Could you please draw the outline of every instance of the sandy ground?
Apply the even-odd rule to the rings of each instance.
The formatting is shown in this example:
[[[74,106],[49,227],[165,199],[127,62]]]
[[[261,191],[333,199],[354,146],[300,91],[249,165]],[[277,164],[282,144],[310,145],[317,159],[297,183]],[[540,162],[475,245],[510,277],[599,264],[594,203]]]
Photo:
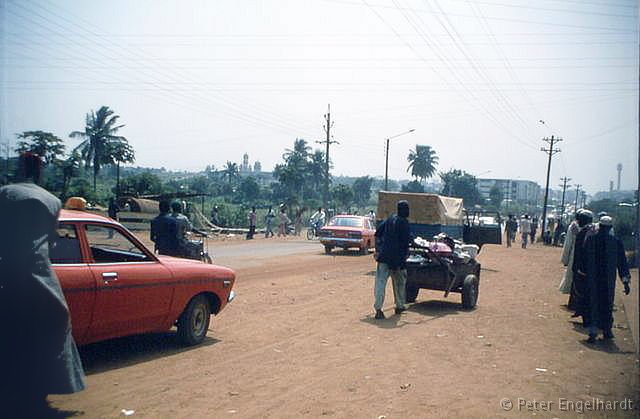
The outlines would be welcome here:
[[[400,316],[393,314],[393,298],[389,282],[385,309],[388,319],[381,321],[372,319],[373,257],[340,252],[327,257],[319,244],[315,249],[302,241],[296,245],[300,252],[255,250],[260,247],[292,246],[297,240],[282,240],[271,245],[261,238],[253,242],[212,243],[211,250],[219,263],[228,264],[237,271],[236,300],[213,320],[206,343],[194,348],[182,348],[174,342],[172,333],[131,337],[91,345],[80,349],[88,376],[88,390],[74,395],[50,397],[52,405],[64,412],[91,417],[119,417],[122,409],[135,410],[134,417],[165,418],[236,417],[336,417],[347,418],[452,417],[576,417],[582,409],[586,416],[637,417],[640,389],[638,360],[622,306],[615,311],[616,339],[610,344],[585,345],[585,331],[570,319],[563,306],[567,298],[556,291],[562,272],[558,249],[536,245],[528,249],[486,246],[479,257],[482,264],[479,304],[474,311],[463,311],[458,293],[444,299],[441,292],[422,290],[416,303]],[[631,399],[634,410],[606,410],[606,405],[580,409],[580,403],[618,402]],[[562,406],[562,398],[576,404]],[[228,245],[237,251],[221,250]]]

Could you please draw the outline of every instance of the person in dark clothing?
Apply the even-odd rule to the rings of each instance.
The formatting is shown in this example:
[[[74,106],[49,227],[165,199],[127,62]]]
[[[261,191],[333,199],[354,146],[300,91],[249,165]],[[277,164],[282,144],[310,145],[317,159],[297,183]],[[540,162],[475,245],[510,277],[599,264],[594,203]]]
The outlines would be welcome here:
[[[174,218],[170,215],[171,206],[169,201],[164,200],[159,203],[160,214],[151,221],[151,227],[150,238],[155,244],[155,248],[160,255],[179,256],[179,248],[177,238],[177,224]]]
[[[576,312],[573,317],[583,316],[583,326],[588,327],[590,323],[589,298],[586,273],[587,259],[585,244],[587,236],[593,234],[595,230],[592,223],[593,219],[593,215],[591,211],[587,210],[582,210],[577,216],[578,224],[581,229],[576,236],[572,269],[574,274],[568,307]]]
[[[599,329],[603,330],[603,339],[610,339],[614,337],[611,330],[613,322],[612,310],[614,301],[616,277],[616,269],[624,286],[624,291],[627,296],[630,292],[630,274],[623,245],[620,239],[610,234],[612,226],[612,219],[608,216],[602,216],[599,221],[599,227],[597,233],[586,238],[585,246],[587,255],[586,272],[589,291],[589,306],[591,321],[589,328],[589,338],[587,342],[594,343]]]
[[[81,362],[72,334],[69,310],[59,282],[50,264],[49,251],[55,242],[58,217],[62,202],[37,184],[40,176],[41,162],[39,157],[30,153],[24,153],[19,157],[18,168],[19,183],[0,187],[0,230],[2,234],[0,240],[0,316],[3,320],[3,336],[0,340],[0,405],[8,417],[46,417],[44,412],[48,409],[46,398],[48,394],[68,394],[85,389],[85,377]]]
[[[565,228],[563,223],[562,220],[558,220],[555,231],[554,230],[553,241],[553,246],[558,246],[560,239],[561,236],[564,231]]]
[[[530,237],[530,243],[533,244],[535,243],[535,239],[537,231],[538,224],[538,220],[537,217],[533,217],[532,222],[531,220]]]
[[[377,266],[374,293],[375,300],[374,305],[376,319],[385,319],[382,307],[384,302],[386,285],[388,277],[392,277],[393,288],[395,303],[395,313],[400,314],[406,309],[405,305],[406,297],[405,291],[406,277],[406,260],[408,256],[410,240],[410,235],[408,219],[409,213],[409,203],[403,200],[397,203],[397,215],[393,214],[380,224],[375,232],[376,242],[375,258],[377,262]]]
[[[118,213],[120,210],[114,198],[110,198],[109,200],[108,209],[108,214],[109,218],[114,219],[112,220],[118,221]]]
[[[506,222],[505,226],[505,230],[507,241],[507,247],[511,247],[513,241],[515,241],[515,236],[518,228],[518,224],[513,215],[514,214],[509,214],[508,219]]]

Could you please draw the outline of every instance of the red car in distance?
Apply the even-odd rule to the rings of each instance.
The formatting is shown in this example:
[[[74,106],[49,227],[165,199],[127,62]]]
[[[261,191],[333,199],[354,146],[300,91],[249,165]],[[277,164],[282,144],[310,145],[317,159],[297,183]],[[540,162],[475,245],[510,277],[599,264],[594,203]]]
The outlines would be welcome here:
[[[358,248],[361,254],[367,254],[370,248],[375,247],[375,228],[369,218],[363,216],[337,215],[330,220],[328,224],[320,229],[318,233],[319,239],[325,249],[325,253],[329,254],[336,247],[346,250],[350,248]]]
[[[124,227],[116,221],[89,212],[61,210],[55,243],[50,249],[50,258],[55,272],[60,282],[70,310],[74,338],[78,345],[135,334],[166,331],[177,325],[177,336],[186,345],[200,344],[206,336],[212,314],[218,314],[234,297],[233,287],[236,274],[229,268],[208,264],[197,261],[156,255],[149,250]]]

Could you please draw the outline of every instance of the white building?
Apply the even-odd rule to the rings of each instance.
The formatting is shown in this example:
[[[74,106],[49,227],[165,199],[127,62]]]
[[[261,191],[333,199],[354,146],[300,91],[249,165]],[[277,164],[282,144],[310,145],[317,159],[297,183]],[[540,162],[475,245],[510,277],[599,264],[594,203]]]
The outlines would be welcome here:
[[[496,184],[501,189],[504,199],[524,204],[536,205],[541,195],[541,188],[536,182],[525,180],[503,179],[477,179],[477,187],[482,197],[486,199],[490,198],[490,192]]]

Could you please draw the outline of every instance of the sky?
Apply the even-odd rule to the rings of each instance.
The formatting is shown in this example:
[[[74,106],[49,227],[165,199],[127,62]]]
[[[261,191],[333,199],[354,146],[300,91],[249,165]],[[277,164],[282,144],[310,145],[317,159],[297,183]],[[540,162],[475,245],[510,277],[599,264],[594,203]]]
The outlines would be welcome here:
[[[384,176],[385,139],[415,129],[390,140],[389,178],[409,179],[407,155],[418,144],[432,146],[439,158],[438,170],[461,169],[480,177],[532,180],[544,187],[547,164],[543,138],[561,138],[560,152],[553,157],[550,186],[557,189],[561,177],[567,176],[591,193],[609,189],[609,182],[617,179],[616,164],[623,164],[621,189],[636,189],[638,176],[638,2],[621,0],[247,0],[114,0],[107,2],[64,0],[0,0],[0,143],[16,145],[16,133],[28,130],[47,130],[66,140],[69,149],[78,144],[67,134],[84,128],[85,114],[106,104],[121,116],[122,132],[136,150],[136,166],[163,167],[173,170],[202,170],[209,164],[221,169],[227,161],[240,163],[244,153],[270,171],[297,137],[306,139],[314,148],[324,148],[324,117],[330,103],[332,145],[330,151],[334,175]]]

